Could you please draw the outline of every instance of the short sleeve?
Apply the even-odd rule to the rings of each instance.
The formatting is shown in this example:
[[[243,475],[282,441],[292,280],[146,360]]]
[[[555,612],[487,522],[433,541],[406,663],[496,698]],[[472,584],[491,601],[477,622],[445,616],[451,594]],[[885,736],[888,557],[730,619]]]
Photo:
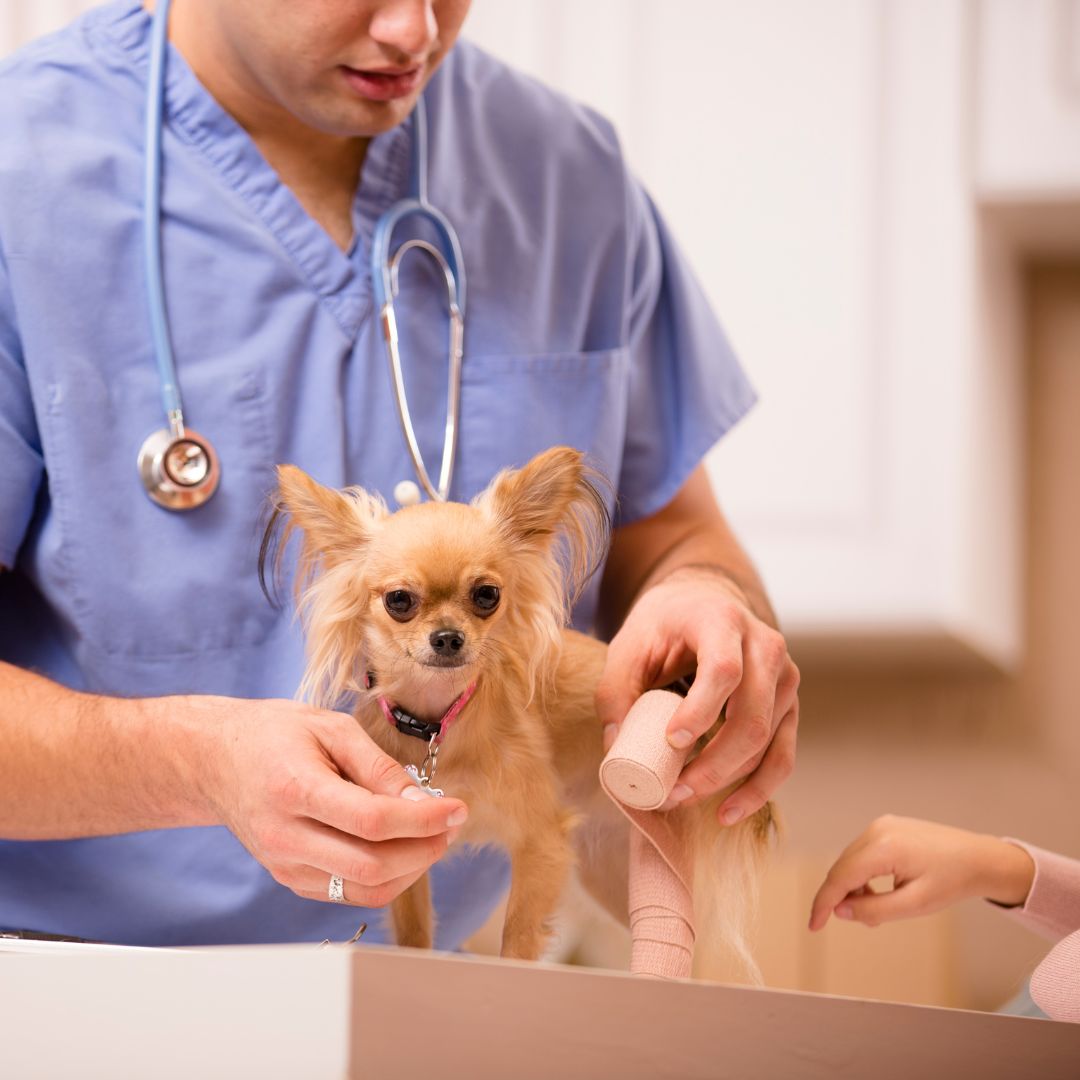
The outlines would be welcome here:
[[[631,255],[627,336],[631,357],[626,437],[619,483],[618,524],[626,524],[657,512],[671,501],[710,448],[749,410],[757,399],[701,287],[649,197],[635,180],[629,179],[628,226]]]
[[[31,518],[44,470],[42,453],[26,370],[23,363],[7,266],[0,250],[0,464],[0,566],[12,568]]]

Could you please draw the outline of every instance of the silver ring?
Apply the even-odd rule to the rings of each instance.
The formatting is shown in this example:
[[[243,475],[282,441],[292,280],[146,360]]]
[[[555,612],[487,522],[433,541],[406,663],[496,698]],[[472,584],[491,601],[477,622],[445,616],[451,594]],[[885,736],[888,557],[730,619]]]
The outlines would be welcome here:
[[[328,890],[328,896],[330,901],[337,903],[347,903],[344,893],[343,877],[334,875],[330,878]]]

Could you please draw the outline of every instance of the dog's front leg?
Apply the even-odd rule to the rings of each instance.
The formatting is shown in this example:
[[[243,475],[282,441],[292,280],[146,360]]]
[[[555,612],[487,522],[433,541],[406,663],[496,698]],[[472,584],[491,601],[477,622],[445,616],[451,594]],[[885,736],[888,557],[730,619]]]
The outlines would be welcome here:
[[[503,932],[501,955],[505,957],[534,960],[540,957],[551,929],[548,924],[564,891],[573,862],[571,846],[567,835],[568,823],[565,815],[556,812],[543,829],[532,827],[529,836],[511,850],[512,880]]]
[[[431,949],[433,941],[433,918],[429,874],[425,873],[414,883],[391,902],[391,912],[396,943],[400,946],[406,946]]]

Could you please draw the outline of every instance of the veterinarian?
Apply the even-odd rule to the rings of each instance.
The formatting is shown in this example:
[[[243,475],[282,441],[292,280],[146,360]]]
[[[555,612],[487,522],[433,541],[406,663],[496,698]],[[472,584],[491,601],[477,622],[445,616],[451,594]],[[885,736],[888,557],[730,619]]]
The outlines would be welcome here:
[[[406,800],[407,777],[345,716],[291,701],[304,664],[299,628],[262,596],[254,567],[275,463],[292,461],[331,487],[357,483],[386,495],[415,474],[397,420],[367,263],[375,218],[406,193],[418,97],[427,105],[429,197],[456,227],[469,271],[460,438],[450,497],[467,501],[499,470],[556,443],[579,446],[613,482],[616,532],[608,566],[577,608],[576,624],[615,634],[598,702],[606,723],[616,725],[640,691],[696,671],[694,684],[667,737],[686,746],[727,710],[726,727],[685,773],[674,797],[698,799],[743,776],[749,779],[721,808],[727,822],[755,811],[789,775],[794,757],[798,678],[756,574],[715,506],[701,458],[755,400],[720,327],[657,211],[628,169],[606,121],[457,40],[469,0],[174,0],[164,92],[160,236],[164,299],[186,423],[212,446],[221,477],[210,499],[183,513],[154,503],[135,463],[148,437],[164,424],[143,267],[145,120],[152,16],[135,0],[114,0],[0,66],[0,462],[0,874],[0,927],[139,945],[349,939],[369,906],[383,906],[442,856],[469,809],[455,798]],[[398,319],[413,419],[426,460],[438,462],[446,408],[445,291],[420,260],[403,265]],[[508,880],[503,858],[488,851],[434,866],[439,946],[456,947],[482,923]],[[344,903],[330,903],[334,877],[343,877]]]

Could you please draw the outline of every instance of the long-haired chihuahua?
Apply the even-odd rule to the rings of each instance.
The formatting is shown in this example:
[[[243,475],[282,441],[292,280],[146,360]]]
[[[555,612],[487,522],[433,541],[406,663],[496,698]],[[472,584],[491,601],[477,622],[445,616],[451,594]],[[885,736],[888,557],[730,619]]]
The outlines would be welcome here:
[[[504,470],[472,503],[427,502],[390,513],[381,499],[359,488],[337,491],[321,486],[295,466],[280,466],[276,516],[280,552],[293,532],[301,534],[295,584],[309,655],[299,695],[326,708],[347,706],[381,749],[412,770],[419,784],[446,789],[469,805],[470,815],[459,839],[465,845],[498,845],[510,854],[512,877],[502,939],[502,956],[536,959],[545,947],[549,925],[575,863],[585,888],[618,919],[627,921],[628,824],[599,787],[598,772],[604,751],[593,698],[607,653],[604,643],[566,628],[572,604],[606,551],[610,525],[605,502],[579,451],[557,446],[516,470]],[[744,974],[754,977],[742,923],[752,902],[760,853],[768,842],[770,807],[730,830],[717,825],[716,808],[725,792],[694,807],[669,810],[695,838],[695,903],[701,928],[698,947],[736,957]],[[398,944],[430,948],[434,918],[426,874],[391,903],[392,922]]]

